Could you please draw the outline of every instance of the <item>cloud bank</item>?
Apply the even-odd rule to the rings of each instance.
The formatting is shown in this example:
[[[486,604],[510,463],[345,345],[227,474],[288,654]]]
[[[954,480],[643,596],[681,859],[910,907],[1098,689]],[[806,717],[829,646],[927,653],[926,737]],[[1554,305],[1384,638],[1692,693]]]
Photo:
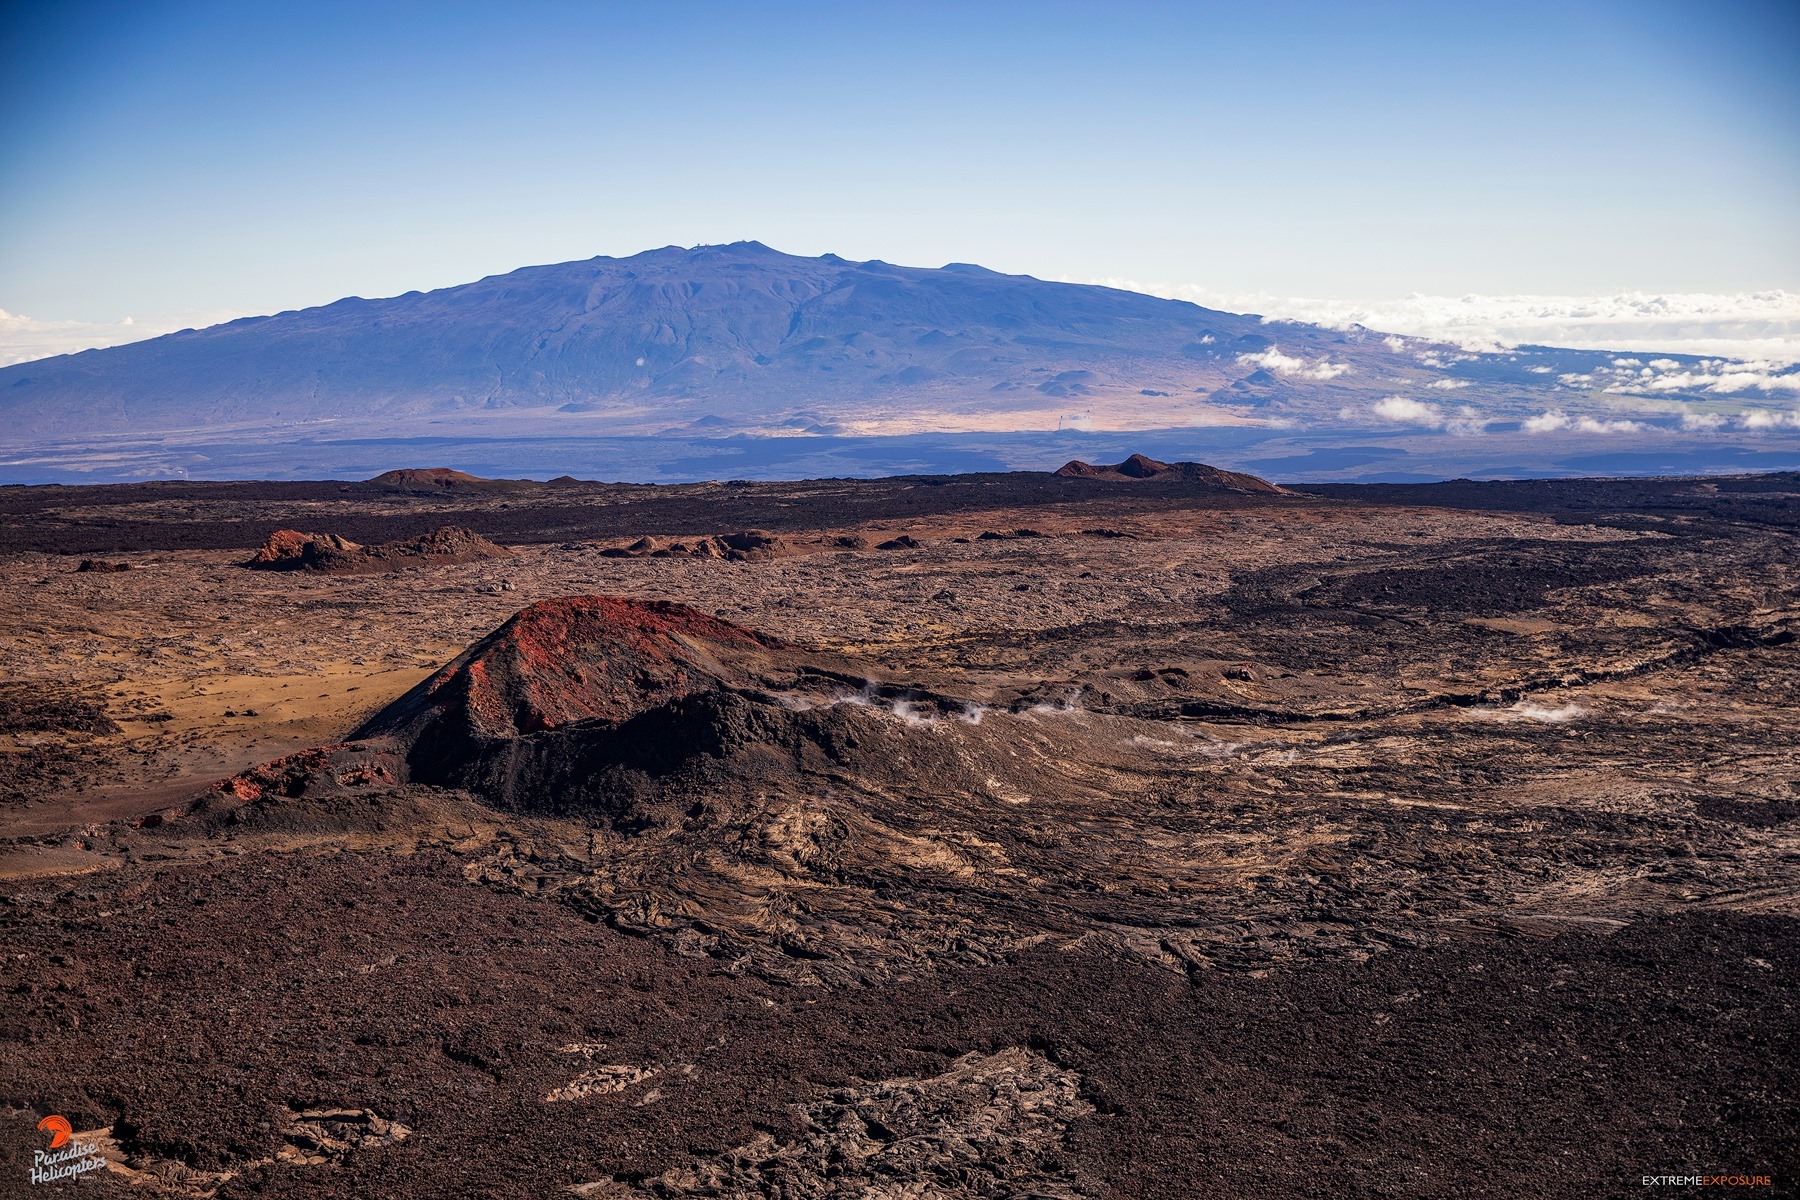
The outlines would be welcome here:
[[[1800,392],[1800,370],[1768,360],[1703,359],[1688,363],[1666,358],[1614,357],[1610,363],[1585,372],[1559,374],[1558,383],[1567,388],[1652,397],[1753,398],[1752,392],[1768,396],[1778,393]]]
[[[199,328],[231,320],[247,314],[229,311],[172,314],[139,322],[128,316],[114,322],[51,321],[39,320],[0,309],[0,367],[90,349],[107,347],[148,339],[186,328]]]
[[[1381,300],[1322,299],[1220,291],[1193,284],[1144,283],[1117,278],[1091,282],[1200,304],[1212,308],[1339,328],[1359,325],[1382,332],[1451,343],[1473,350],[1491,351],[1528,343],[1572,348],[1706,355],[1786,364],[1800,362],[1800,294],[1779,289],[1730,294],[1622,292],[1597,296],[1521,295],[1410,296]]]

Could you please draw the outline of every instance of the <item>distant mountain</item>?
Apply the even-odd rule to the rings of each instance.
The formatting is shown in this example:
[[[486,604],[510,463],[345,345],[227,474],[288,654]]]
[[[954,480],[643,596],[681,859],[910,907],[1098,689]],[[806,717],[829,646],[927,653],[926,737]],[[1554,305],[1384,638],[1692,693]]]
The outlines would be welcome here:
[[[1294,405],[1328,408],[1369,391],[1428,381],[1438,371],[1370,334],[1278,324],[1125,291],[1005,275],[964,263],[931,269],[782,254],[754,241],[527,268],[457,287],[378,300],[359,298],[0,369],[0,408],[9,438],[281,426],[328,420],[416,430],[422,417],[481,420],[640,435],[671,429],[708,437],[746,431],[898,433],[938,429],[1052,429],[1091,420],[1138,428],[1252,420]],[[1541,392],[1544,379],[1515,370],[1516,383]]]
[[[1674,355],[1651,360],[1537,347],[1480,356],[1415,339],[1276,322],[1105,287],[1048,282],[958,263],[935,269],[782,254],[753,241],[521,269],[462,286],[377,300],[356,299],[0,369],[0,446],[82,442],[106,463],[108,439],[131,434],[140,448],[198,447],[180,469],[217,470],[223,448],[327,439],[340,446],[400,438],[541,439],[532,467],[558,469],[559,436],[725,440],[736,435],[857,436],[1236,427],[1331,445],[1355,428],[1467,441],[1466,434],[1547,427],[1622,432],[1650,426],[1604,419],[1634,390],[1668,428],[1683,428],[1677,402],[1721,398],[1718,365]],[[132,470],[160,469],[144,456]]]

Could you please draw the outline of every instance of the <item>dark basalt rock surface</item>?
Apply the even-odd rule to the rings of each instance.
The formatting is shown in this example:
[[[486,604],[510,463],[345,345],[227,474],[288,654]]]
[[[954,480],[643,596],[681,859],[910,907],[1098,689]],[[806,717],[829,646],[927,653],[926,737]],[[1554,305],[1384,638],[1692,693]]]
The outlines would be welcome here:
[[[101,1190],[195,1198],[972,1195],[1137,1200],[1205,1190],[1250,1198],[1623,1195],[1666,1168],[1780,1173],[1800,1155],[1791,1117],[1800,1093],[1800,767],[1794,479],[1443,486],[1321,497],[1230,492],[1169,475],[1122,479],[1020,475],[641,489],[561,482],[501,492],[392,492],[354,484],[0,490],[0,536],[129,541],[131,572],[90,577],[36,551],[0,557],[0,621],[8,635],[0,730],[0,1193],[42,1143],[35,1120],[56,1111],[119,1157]],[[270,528],[324,528],[376,545],[451,521],[519,534],[513,556],[417,574],[269,575],[233,567]],[[759,530],[795,551],[734,559],[654,552]],[[229,550],[194,550],[235,513],[256,518]]]

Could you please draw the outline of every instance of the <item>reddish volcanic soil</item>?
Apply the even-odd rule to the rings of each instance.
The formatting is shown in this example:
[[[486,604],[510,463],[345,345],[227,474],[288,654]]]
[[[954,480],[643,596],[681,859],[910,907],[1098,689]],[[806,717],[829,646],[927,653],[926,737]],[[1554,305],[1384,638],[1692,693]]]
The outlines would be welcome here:
[[[1622,1195],[1667,1172],[1771,1175],[1754,1194],[1795,1194],[1800,979],[1799,482],[1792,479],[1465,484],[1306,496],[1213,477],[1205,467],[1132,461],[1068,474],[652,489],[396,471],[367,484],[7,489],[0,619],[0,1196],[74,1193],[25,1181],[44,1115],[61,1114],[106,1163],[81,1194],[192,1197],[1289,1197]],[[451,524],[505,547],[500,555],[402,554],[408,570],[245,570],[244,559],[280,529],[273,557],[362,557]],[[129,569],[77,569],[94,552]]]

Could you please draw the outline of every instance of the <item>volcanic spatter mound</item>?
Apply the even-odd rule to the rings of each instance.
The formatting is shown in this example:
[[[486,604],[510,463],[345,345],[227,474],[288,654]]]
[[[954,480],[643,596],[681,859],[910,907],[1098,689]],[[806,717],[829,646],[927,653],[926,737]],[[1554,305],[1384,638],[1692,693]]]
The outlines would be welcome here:
[[[390,730],[425,717],[430,723],[451,722],[470,739],[489,740],[540,732],[582,721],[622,722],[650,709],[702,690],[748,686],[791,656],[786,644],[679,603],[593,596],[547,600],[528,606],[370,724]]]
[[[843,756],[845,732],[836,707],[879,690],[855,664],[837,656],[799,648],[678,603],[587,595],[533,603],[357,731],[357,740],[388,739],[402,752],[410,777],[419,782],[467,788],[500,807],[560,811],[583,809],[631,821],[650,819],[641,806],[664,807],[696,788],[785,777]]]

